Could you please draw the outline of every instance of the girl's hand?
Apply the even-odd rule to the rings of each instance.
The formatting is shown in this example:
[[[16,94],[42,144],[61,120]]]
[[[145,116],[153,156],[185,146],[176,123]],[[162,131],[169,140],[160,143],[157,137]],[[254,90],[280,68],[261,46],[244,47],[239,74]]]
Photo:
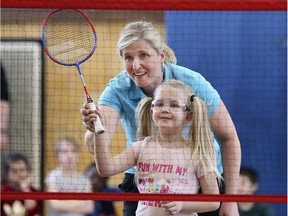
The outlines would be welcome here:
[[[177,214],[182,210],[183,206],[183,202],[166,201],[165,201],[162,201],[161,204],[163,209],[166,211],[167,215],[175,215]]]

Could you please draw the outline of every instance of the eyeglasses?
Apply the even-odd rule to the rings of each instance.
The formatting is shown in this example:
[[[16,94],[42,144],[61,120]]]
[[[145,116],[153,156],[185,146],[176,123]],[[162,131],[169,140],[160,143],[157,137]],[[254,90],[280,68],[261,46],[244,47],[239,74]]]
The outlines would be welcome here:
[[[151,107],[156,110],[160,110],[164,108],[164,107],[168,107],[171,111],[176,112],[180,110],[184,111],[182,112],[189,111],[191,110],[183,103],[178,101],[179,102],[175,101],[165,102],[159,100],[155,100],[153,101],[152,102]]]

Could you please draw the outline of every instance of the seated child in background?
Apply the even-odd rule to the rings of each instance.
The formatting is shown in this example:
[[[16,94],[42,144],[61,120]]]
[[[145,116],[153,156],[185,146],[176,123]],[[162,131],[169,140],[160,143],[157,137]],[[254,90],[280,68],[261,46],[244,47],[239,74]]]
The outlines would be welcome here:
[[[241,167],[240,171],[239,184],[238,193],[241,194],[255,194],[258,189],[259,183],[259,177],[257,171],[252,168],[245,167]],[[240,216],[272,216],[274,215],[271,209],[266,205],[261,203],[245,202],[246,203],[240,202],[242,203],[238,203],[238,207],[239,213]]]
[[[58,167],[51,171],[48,175],[45,182],[47,187],[47,192],[92,192],[90,180],[77,170],[77,166],[79,157],[79,145],[73,139],[69,138],[62,138],[55,144],[54,149],[59,163]],[[83,200],[82,201],[80,197],[79,200],[48,200],[49,216],[82,216],[93,211],[93,202],[89,200]]]
[[[85,172],[86,178],[87,176],[90,180],[92,184],[92,191],[95,192],[120,192],[120,189],[111,187],[108,187],[107,183],[108,179],[108,177],[104,177],[100,176],[96,168],[96,166],[95,162],[92,162],[87,168]],[[101,201],[95,200],[94,203],[94,212],[90,214],[85,215],[87,216],[116,216],[117,214],[114,204],[112,201]]]
[[[15,152],[7,154],[4,158],[2,165],[3,166],[2,173],[1,192],[35,192],[38,190],[32,186],[31,169],[29,164],[28,159],[24,154]],[[32,216],[41,215],[42,209],[42,201],[30,200],[1,200],[1,215],[4,216],[14,215],[15,210],[22,212],[23,216]]]

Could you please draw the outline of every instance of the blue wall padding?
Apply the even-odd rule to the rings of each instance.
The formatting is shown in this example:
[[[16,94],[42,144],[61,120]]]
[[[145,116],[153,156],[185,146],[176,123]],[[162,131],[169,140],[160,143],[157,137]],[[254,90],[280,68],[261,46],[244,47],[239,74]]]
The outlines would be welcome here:
[[[242,164],[254,167],[260,173],[260,186],[258,194],[287,194],[287,29],[286,12],[237,12],[219,11],[215,12],[187,11],[171,11],[166,13],[167,40],[170,47],[175,51],[179,64],[199,72],[218,90],[232,117],[237,128],[242,147]],[[287,205],[275,205],[275,215],[285,215],[287,211]]]

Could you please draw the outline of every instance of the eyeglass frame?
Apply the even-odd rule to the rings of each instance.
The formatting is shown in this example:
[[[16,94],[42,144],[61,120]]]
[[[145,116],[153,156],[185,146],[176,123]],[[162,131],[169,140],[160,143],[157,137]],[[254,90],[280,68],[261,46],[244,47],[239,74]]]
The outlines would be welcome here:
[[[170,101],[168,105],[166,101],[165,103],[160,100],[160,101],[157,102],[161,102],[164,104],[162,105],[156,105],[154,104],[158,101],[157,100],[153,100],[151,103],[151,108],[162,109],[165,107],[167,107],[172,110],[173,110],[177,109],[182,108],[182,111],[185,112],[189,112],[191,111],[189,107],[181,101],[179,100],[178,102],[172,101],[172,102]],[[175,105],[177,106],[171,107],[171,102],[173,104],[174,102],[174,106]]]

